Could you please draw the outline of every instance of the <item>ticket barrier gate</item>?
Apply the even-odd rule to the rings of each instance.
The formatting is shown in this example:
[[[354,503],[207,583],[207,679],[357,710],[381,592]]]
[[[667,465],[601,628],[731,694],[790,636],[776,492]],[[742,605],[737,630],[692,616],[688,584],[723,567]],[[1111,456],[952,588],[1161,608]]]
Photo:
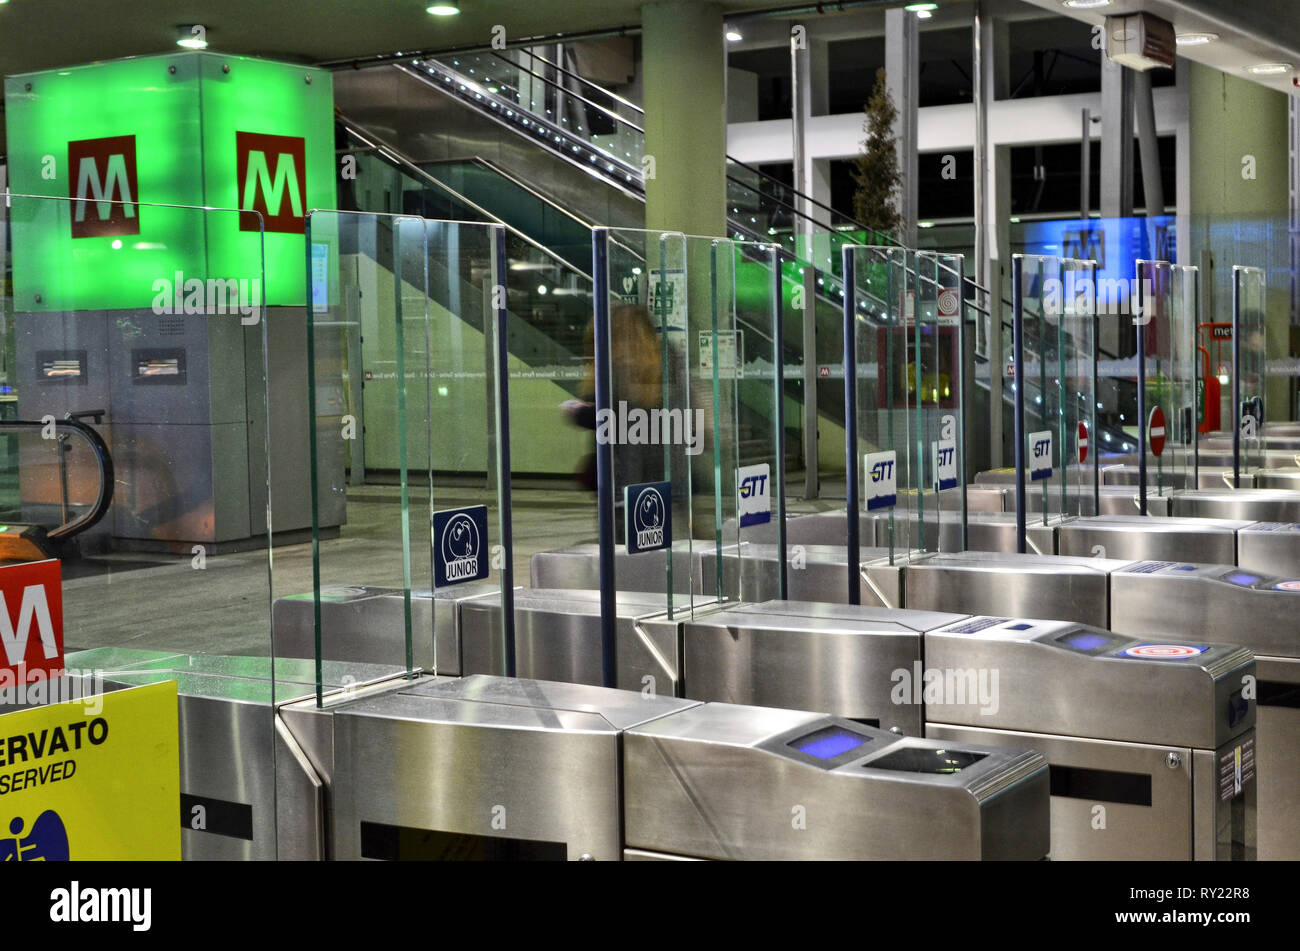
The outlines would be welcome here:
[[[1300,493],[1276,489],[1249,488],[1225,489],[1204,489],[1179,492],[1172,497],[1171,514],[1175,516],[1224,518],[1263,522],[1300,522]]]
[[[1039,754],[963,744],[956,746],[893,734],[822,714],[707,702],[636,726],[624,735],[625,816],[628,859],[700,858],[741,860],[1040,859],[1047,848],[1047,769]]]
[[[979,617],[926,634],[926,663],[931,670],[996,673],[999,679],[995,704],[974,704],[954,693],[926,705],[927,737],[944,741],[1034,748],[1051,763],[1053,859],[1253,860],[1256,856],[1256,708],[1246,689],[1257,673],[1251,650],[1238,646],[1139,639],[1069,622]]]
[[[682,635],[686,677],[685,696],[701,700],[820,711],[913,737],[923,734],[923,710],[919,698],[897,696],[892,671],[911,676],[922,661],[923,632],[958,621],[963,615],[846,605],[772,600],[757,604],[739,604],[684,622]]]
[[[1111,516],[1067,521],[1057,527],[1057,549],[1061,555],[1086,555],[1099,552],[1109,557],[1130,560],[1170,560],[1232,565],[1272,574],[1300,576],[1300,525],[1292,523],[1264,522],[1209,518],[1144,518],[1140,516]]]
[[[514,595],[516,672],[518,677],[597,686],[602,684],[600,591],[563,589],[518,589]],[[681,679],[680,620],[668,618],[666,597],[662,593],[616,592],[616,669],[620,688],[650,691],[670,696],[679,695]],[[501,607],[499,596],[466,601],[461,608],[464,674],[497,674],[505,669],[500,636]]]
[[[1300,785],[1300,629],[1295,621],[1300,604],[1300,571],[1287,578],[1231,567],[1188,563],[1144,562],[1114,573],[1111,579],[1112,628],[1118,633],[1146,636],[1210,637],[1226,635],[1255,652],[1259,680],[1256,690],[1258,701],[1257,737],[1260,744],[1258,794],[1259,858],[1300,860],[1300,802],[1295,791]]]
[[[406,649],[405,600],[401,589],[360,586],[332,586],[320,588],[321,633],[320,655],[334,662],[383,663],[404,660]],[[438,590],[412,590],[410,594],[413,661],[415,667],[456,675],[462,671],[462,638],[459,625],[461,603],[499,595],[499,586],[488,582],[474,582]],[[314,597],[310,592],[276,599],[272,607],[273,644],[277,656],[299,658],[316,657]]]
[[[976,614],[1042,615],[1104,628],[1109,626],[1108,584],[1110,572],[1129,563],[1115,559],[1028,555],[1011,553],[966,551],[934,554],[908,564],[903,576],[904,602],[908,609]]]
[[[533,554],[530,563],[531,587],[535,589],[599,589],[599,546],[593,543]],[[616,553],[618,588],[622,591],[665,592],[667,559],[663,550],[633,554],[620,550]],[[675,594],[686,594],[699,589],[701,545],[679,540],[672,547],[673,589]]]
[[[1252,474],[1252,486],[1256,488],[1267,489],[1286,490],[1300,493],[1300,467],[1281,467],[1276,469],[1258,470]]]
[[[960,749],[883,732],[825,715],[717,704],[583,685],[477,675],[459,679],[423,678],[384,693],[319,710],[312,700],[286,706],[281,713],[294,730],[316,736],[307,745],[322,774],[330,776],[332,854],[339,859],[731,859],[1042,858],[1047,848],[1047,772],[1038,754],[962,745]],[[791,803],[802,804],[804,815],[792,816]]]
[[[288,698],[315,696],[315,661],[276,658],[273,678],[270,658],[202,654],[184,655],[106,647],[67,655],[69,670],[103,671],[107,681],[134,686],[171,680],[178,683],[180,744],[181,794],[178,812],[182,830],[182,857],[187,860],[319,860],[325,858],[325,782],[305,756],[297,740],[276,718],[276,706]],[[400,668],[377,665],[324,663],[323,676],[327,690],[365,690],[369,685],[400,682]]]

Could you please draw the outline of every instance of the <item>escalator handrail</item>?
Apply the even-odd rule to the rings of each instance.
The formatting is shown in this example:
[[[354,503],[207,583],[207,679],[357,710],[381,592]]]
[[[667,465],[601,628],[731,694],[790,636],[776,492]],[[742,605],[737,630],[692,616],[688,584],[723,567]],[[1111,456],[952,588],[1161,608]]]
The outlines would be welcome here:
[[[110,451],[105,441],[96,429],[76,419],[58,419],[53,422],[57,430],[62,429],[74,431],[89,443],[95,458],[100,477],[100,487],[95,502],[87,512],[80,517],[48,531],[46,537],[52,539],[64,539],[85,531],[101,520],[111,505],[114,493],[114,469]],[[44,430],[49,423],[41,420],[0,420],[0,433],[9,430]]]
[[[484,209],[422,168],[410,158],[372,134],[344,115],[336,112],[335,119],[351,135],[402,172],[432,187],[445,192],[483,216],[486,222],[502,226],[509,233],[533,247],[554,261],[561,269],[573,272],[590,282],[591,276],[523,232]]]
[[[774,176],[730,155],[725,155],[726,161],[750,172],[814,206],[830,213],[858,229],[888,240],[892,244],[900,244],[894,237],[864,224],[838,210],[806,194],[798,192],[792,187]],[[546,65],[607,97],[620,103],[639,115],[644,116],[644,111],[642,107],[544,57],[529,51],[528,56]],[[644,134],[644,128],[625,117],[563,87],[559,86],[562,91],[597,109],[616,121]],[[558,86],[554,81],[527,68],[496,51],[490,51],[498,58],[522,70],[548,86]]]

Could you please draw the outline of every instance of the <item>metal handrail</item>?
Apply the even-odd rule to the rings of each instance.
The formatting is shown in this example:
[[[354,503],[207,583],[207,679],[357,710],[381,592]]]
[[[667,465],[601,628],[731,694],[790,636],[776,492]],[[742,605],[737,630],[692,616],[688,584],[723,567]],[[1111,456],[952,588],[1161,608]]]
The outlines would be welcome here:
[[[400,171],[445,192],[483,216],[489,222],[503,226],[506,231],[533,247],[555,262],[561,268],[575,273],[590,281],[592,277],[556,254],[550,249],[513,226],[501,220],[423,169],[410,158],[363,129],[344,115],[336,113],[335,118],[351,136],[363,142],[368,148],[398,167]]]
[[[60,525],[46,533],[46,537],[55,540],[71,537],[91,527],[101,520],[112,504],[115,484],[113,461],[108,446],[98,431],[72,416],[103,416],[104,410],[86,413],[68,414],[69,418],[54,421],[55,430],[69,430],[78,434],[90,445],[99,472],[100,486],[95,502],[85,514],[78,518]],[[48,421],[36,420],[8,420],[0,422],[0,430],[43,431],[48,425]],[[62,466],[63,441],[67,438],[66,434],[58,438],[57,443]],[[61,503],[66,511],[66,494]]]

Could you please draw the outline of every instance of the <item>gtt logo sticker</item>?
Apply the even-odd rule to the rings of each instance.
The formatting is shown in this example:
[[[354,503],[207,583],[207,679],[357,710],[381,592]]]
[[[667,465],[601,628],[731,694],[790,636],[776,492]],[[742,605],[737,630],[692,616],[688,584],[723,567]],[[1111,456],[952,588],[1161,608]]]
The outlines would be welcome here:
[[[873,510],[895,506],[897,499],[896,451],[889,451],[865,454],[863,459],[864,487],[864,494],[867,510]]]
[[[771,516],[770,468],[767,463],[739,468],[737,474],[740,524],[741,528],[770,522]]]
[[[125,135],[68,142],[68,172],[69,196],[73,201],[71,217],[71,237],[79,238],[140,234],[137,200],[138,188],[135,135]]]
[[[259,231],[258,217],[250,212],[260,212],[263,217],[265,231],[295,234],[304,234],[306,183],[305,138],[258,133],[236,132],[237,158],[237,182],[240,210],[248,213],[240,215],[240,229],[244,231]]]
[[[1053,470],[1052,435],[1051,430],[1031,433],[1028,434],[1031,480],[1039,480],[1051,478]]]

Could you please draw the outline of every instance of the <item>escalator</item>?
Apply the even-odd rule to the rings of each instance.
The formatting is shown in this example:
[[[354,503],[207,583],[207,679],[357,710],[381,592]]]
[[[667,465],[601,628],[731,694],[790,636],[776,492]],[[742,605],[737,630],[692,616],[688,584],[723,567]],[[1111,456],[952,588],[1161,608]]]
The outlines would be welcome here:
[[[579,364],[590,314],[590,252],[592,227],[639,228],[644,227],[643,115],[634,104],[524,49],[452,55],[336,73],[340,150],[360,158],[357,182],[342,191],[341,207],[363,211],[500,222],[507,226],[512,247],[533,256],[528,268],[549,267],[549,280],[527,271],[528,280],[512,280],[509,294],[511,323],[528,324],[538,339],[531,352],[510,351],[532,367]],[[843,427],[842,345],[843,331],[841,248],[845,245],[897,243],[802,195],[756,168],[729,159],[727,174],[727,221],[731,237],[778,247],[782,256],[783,340],[787,399],[800,405],[806,384],[804,342],[796,296],[805,296],[805,273],[811,268],[817,346],[806,358],[824,371],[816,379],[818,416],[835,427]],[[745,315],[762,312],[771,291],[770,260],[746,260],[743,250],[735,270],[738,323],[746,337],[771,351],[770,334]],[[741,406],[741,429],[761,434],[770,423],[769,403]],[[985,312],[977,285],[966,279],[966,295],[977,312]],[[572,308],[555,307],[555,288],[562,286]],[[788,432],[787,447],[797,455],[805,441]],[[862,301],[864,317],[873,312],[871,301]],[[800,413],[787,411],[787,423],[800,420]]]
[[[23,562],[52,558],[63,558],[77,553],[79,538],[97,525],[108,512],[114,498],[114,466],[108,446],[99,432],[82,418],[102,418],[103,411],[72,414],[63,419],[27,420],[15,419],[0,421],[0,562]]]

